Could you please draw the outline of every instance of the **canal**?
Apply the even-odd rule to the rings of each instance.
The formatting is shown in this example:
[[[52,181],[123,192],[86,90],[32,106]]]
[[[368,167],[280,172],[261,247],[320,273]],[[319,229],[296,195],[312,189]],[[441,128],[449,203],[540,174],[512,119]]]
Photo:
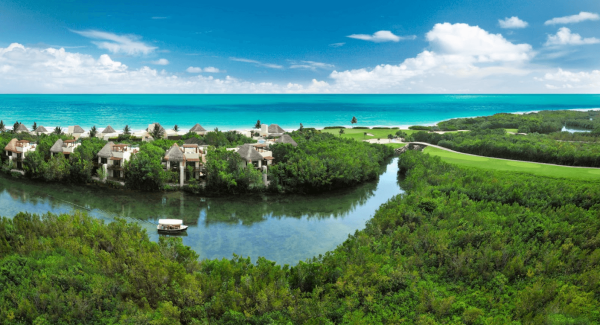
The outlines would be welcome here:
[[[197,252],[201,258],[231,258],[234,254],[251,257],[253,261],[262,256],[277,263],[294,265],[301,261],[332,250],[357,230],[363,229],[367,220],[371,218],[379,206],[394,196],[403,192],[399,185],[398,176],[397,157],[382,168],[379,179],[353,188],[316,195],[274,195],[215,198],[205,198],[180,192],[145,193],[103,189],[90,186],[82,186],[37,182],[0,176],[0,216],[11,217],[22,211],[40,214],[51,213],[66,213],[76,210],[86,211],[89,215],[110,222],[116,217],[124,218],[130,222],[136,222],[146,229],[151,239],[157,242],[158,236],[156,229],[157,220],[161,218],[183,219],[189,227],[186,235],[182,236],[183,242]]]

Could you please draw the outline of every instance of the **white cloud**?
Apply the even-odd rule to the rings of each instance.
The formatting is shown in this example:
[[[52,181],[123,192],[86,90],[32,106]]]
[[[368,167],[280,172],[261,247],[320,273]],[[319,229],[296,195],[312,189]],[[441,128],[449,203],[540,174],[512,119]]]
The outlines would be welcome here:
[[[599,20],[600,16],[599,15],[595,13],[585,12],[580,12],[579,14],[575,15],[554,18],[545,22],[545,25],[566,24],[575,23],[577,23],[588,20]]]
[[[171,17],[165,16],[155,16],[151,17],[151,19],[156,20],[170,19],[169,18]]]
[[[239,58],[231,57],[230,60],[239,62],[252,63],[258,66],[260,66],[275,69],[283,69],[283,66],[277,64],[265,63],[260,62],[260,61],[242,58]]]
[[[306,69],[315,71],[318,69],[329,70],[331,71],[334,67],[334,65],[330,64],[312,61],[293,61],[292,59],[290,67],[292,69]]]
[[[342,42],[338,43],[333,43],[328,45],[331,47],[336,47],[334,48],[340,47],[346,44],[344,43],[346,42]]]
[[[169,63],[169,61],[167,59],[161,58],[158,60],[150,62],[155,65],[168,65]]]
[[[575,33],[571,33],[570,29],[565,27],[561,27],[558,31],[556,35],[549,35],[546,43],[545,44],[546,46],[563,45],[578,45],[593,44],[600,43],[600,39],[594,38],[595,37],[587,38],[582,38],[579,34]]]
[[[378,43],[383,42],[398,42],[401,40],[415,39],[417,36],[411,36],[403,37],[395,35],[390,31],[381,30],[376,32],[372,35],[362,34],[353,34],[346,37],[357,39],[374,42]]]
[[[199,67],[194,67],[190,66],[185,70],[189,73],[199,73],[203,72],[212,73],[221,73],[226,72],[214,67],[207,67],[203,69]]]
[[[104,40],[102,41],[92,41],[98,48],[107,50],[113,53],[122,53],[132,55],[148,54],[156,50],[157,47],[150,46],[138,40],[141,38],[134,35],[117,35],[112,33],[93,30],[86,31],[72,31],[85,37],[98,40]]]
[[[543,78],[535,78],[535,80],[542,82],[554,82],[554,84],[545,83],[546,88],[555,90],[562,89],[574,89],[585,90],[597,93],[600,89],[600,70],[594,70],[590,72],[580,71],[582,72],[573,72],[564,70],[559,68],[556,72],[549,72],[544,75]]]
[[[503,20],[498,20],[500,27],[506,29],[511,29],[524,28],[528,26],[528,23],[520,19],[516,16],[514,16],[509,18],[507,17]]]

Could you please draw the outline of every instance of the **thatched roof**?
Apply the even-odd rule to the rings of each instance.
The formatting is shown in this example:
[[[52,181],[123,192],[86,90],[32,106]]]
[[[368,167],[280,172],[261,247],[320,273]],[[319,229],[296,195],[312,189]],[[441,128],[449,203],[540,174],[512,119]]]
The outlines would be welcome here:
[[[256,161],[263,160],[263,158],[261,154],[252,146],[248,144],[245,144],[240,147],[239,148],[237,152],[244,160],[249,161]]]
[[[116,132],[109,124],[102,132],[102,134],[111,133],[116,133]]]
[[[207,131],[199,124],[197,124],[189,130],[191,131],[189,132],[203,132]]]
[[[180,162],[185,160],[185,156],[184,156],[183,152],[176,143],[166,152],[165,159],[171,162]]]
[[[73,127],[73,133],[83,133],[85,132],[80,126],[76,125],[74,126]]]
[[[12,138],[5,147],[4,150],[14,152],[16,152],[16,145],[18,140],[16,138]]]
[[[108,158],[112,157],[112,148],[114,144],[113,142],[109,142],[98,152],[97,156],[103,158]]]
[[[272,124],[268,126],[268,133],[283,133],[285,132],[280,126],[276,124]]]
[[[35,130],[35,132],[48,132],[46,128],[42,126],[38,126]]]
[[[158,123],[151,123],[158,126],[161,133],[162,134],[163,134],[167,131]],[[152,133],[153,131],[153,129],[148,129],[147,132]]]
[[[50,149],[50,152],[55,153],[63,152],[63,141],[62,139],[58,139]]]
[[[289,134],[284,134],[274,142],[279,143],[285,143],[290,144],[295,147],[298,145]]]
[[[29,132],[28,128],[24,125],[23,124],[19,124],[19,125],[16,131],[19,132]]]

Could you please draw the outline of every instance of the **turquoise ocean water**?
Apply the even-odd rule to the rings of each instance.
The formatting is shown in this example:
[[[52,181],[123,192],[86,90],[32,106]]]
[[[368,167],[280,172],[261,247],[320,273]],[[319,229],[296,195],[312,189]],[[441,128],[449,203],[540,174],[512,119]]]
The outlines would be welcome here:
[[[86,130],[95,124],[99,129],[109,125],[120,131],[126,124],[135,129],[145,129],[149,123],[158,122],[170,129],[176,124],[184,130],[198,123],[210,130],[216,127],[222,130],[252,128],[258,119],[267,124],[275,123],[287,129],[298,128],[301,122],[306,127],[320,127],[336,125],[349,126],[352,116],[356,116],[360,125],[373,126],[405,126],[417,124],[430,124],[451,118],[489,115],[501,112],[515,113],[542,110],[583,109],[600,109],[600,95],[0,95],[0,119],[10,126],[18,120],[29,127],[35,122],[46,127],[80,125]]]

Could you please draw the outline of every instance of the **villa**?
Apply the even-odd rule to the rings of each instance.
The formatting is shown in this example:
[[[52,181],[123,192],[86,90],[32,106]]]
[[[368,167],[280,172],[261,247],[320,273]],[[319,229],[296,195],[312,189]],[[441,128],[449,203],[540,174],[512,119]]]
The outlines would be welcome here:
[[[22,163],[25,158],[29,152],[35,151],[36,147],[36,144],[31,142],[27,140],[18,140],[15,138],[9,141],[9,142],[4,149],[5,153],[9,160],[9,161],[16,162],[15,168],[20,170],[23,168]]]
[[[271,165],[274,159],[272,156],[272,152],[265,150],[268,145],[262,144],[245,144],[237,148],[237,153],[241,156],[244,161],[240,167],[246,167],[252,165],[256,168],[266,171],[267,167]]]
[[[109,124],[102,132],[99,137],[107,141],[110,137],[114,137],[118,136],[118,134]]]
[[[129,144],[115,144],[112,142],[108,142],[98,153],[98,163],[107,173],[107,177],[109,177],[118,180],[124,179],[124,163],[132,158],[131,157],[139,151],[139,147],[133,146]]]
[[[275,141],[275,143],[279,143],[290,144],[295,147],[299,146],[298,145],[289,134],[283,134],[282,136]]]
[[[21,123],[17,126],[16,133],[21,133],[26,132],[24,133],[29,133],[29,131],[27,127]]]
[[[204,147],[197,144],[184,144],[182,149],[176,144],[174,144],[166,153],[164,158],[166,170],[174,171],[179,173],[179,185],[183,186],[185,181],[192,177],[195,179],[200,179],[202,169],[206,161],[206,150]],[[189,174],[189,169],[194,174]]]
[[[260,135],[264,137],[270,136],[274,136],[275,137],[283,135],[286,132],[279,125],[275,124],[267,125],[262,123],[261,128]]]
[[[46,128],[42,126],[38,126],[35,130],[31,132],[32,135],[47,134],[51,133],[49,132],[48,132]]]
[[[80,141],[72,140],[66,140],[58,139],[50,149],[51,155],[52,158],[54,154],[60,153],[62,152],[67,159],[68,159],[70,155],[74,152],[75,148],[79,146],[81,144]]]
[[[199,124],[198,123],[188,131],[191,132],[196,133],[196,134],[204,136],[206,134],[206,130]]]
[[[74,126],[69,126],[67,132],[68,135],[72,135],[73,136],[77,139],[85,132],[80,126],[76,125]]]
[[[148,125],[147,131],[151,136],[156,126],[159,128],[161,137],[166,139],[168,136],[166,130],[158,123],[153,123]]]

